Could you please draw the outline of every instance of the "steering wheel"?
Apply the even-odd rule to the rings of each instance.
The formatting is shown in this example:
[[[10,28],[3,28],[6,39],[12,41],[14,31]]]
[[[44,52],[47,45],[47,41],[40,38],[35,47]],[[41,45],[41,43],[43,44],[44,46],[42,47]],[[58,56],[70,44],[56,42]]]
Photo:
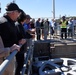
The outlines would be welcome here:
[[[39,75],[76,75],[76,60],[75,59],[65,58],[58,58],[54,59],[50,59],[50,60],[43,63],[39,69]],[[58,63],[62,63],[63,64],[58,64]]]

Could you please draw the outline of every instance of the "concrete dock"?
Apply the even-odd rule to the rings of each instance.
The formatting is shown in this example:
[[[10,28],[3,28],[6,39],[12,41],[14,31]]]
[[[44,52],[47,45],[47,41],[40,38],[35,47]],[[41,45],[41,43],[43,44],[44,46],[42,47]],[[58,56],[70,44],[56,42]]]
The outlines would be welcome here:
[[[71,38],[64,39],[62,40],[58,38],[54,38],[54,39],[41,40],[37,41],[37,43],[41,42],[43,43],[47,42],[45,43],[50,43],[50,49],[52,58],[61,58],[59,57],[67,58],[65,57],[70,58],[76,58],[76,39],[69,39]]]

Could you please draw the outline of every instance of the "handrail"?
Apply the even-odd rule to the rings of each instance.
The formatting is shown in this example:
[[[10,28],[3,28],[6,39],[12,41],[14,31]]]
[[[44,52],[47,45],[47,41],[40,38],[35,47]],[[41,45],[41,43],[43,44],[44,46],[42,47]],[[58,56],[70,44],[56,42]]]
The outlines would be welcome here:
[[[20,75],[24,75],[25,73],[26,68],[28,61],[28,59],[30,55],[31,50],[28,50],[27,53],[24,63],[22,70],[22,74]]]
[[[30,64],[28,68],[28,71],[30,71],[32,60],[33,53],[32,44],[32,42],[33,44],[32,39],[30,39],[29,48],[26,54],[25,61],[24,59],[24,64],[22,70],[21,75],[24,75],[27,68],[28,62],[29,59]]]
[[[2,75],[4,71],[7,67],[8,65],[17,53],[18,51],[19,50],[14,50],[6,59],[0,66],[0,75]]]
[[[2,75],[6,68],[7,68],[11,61],[17,53],[18,51],[19,50],[15,50],[7,57],[6,58],[0,66],[0,75]],[[32,39],[29,39],[29,44],[27,48],[28,48],[27,54],[25,59],[24,64],[25,65],[27,65],[28,63],[29,58],[31,58],[32,54],[31,56],[32,50],[31,51],[32,47]],[[26,69],[26,67],[24,65],[23,70],[22,75],[26,74],[24,73]],[[21,47],[21,46],[20,45],[20,47]]]
[[[33,57],[33,45],[32,47],[29,59],[29,64],[28,71],[27,75],[31,75],[32,73],[32,69]]]

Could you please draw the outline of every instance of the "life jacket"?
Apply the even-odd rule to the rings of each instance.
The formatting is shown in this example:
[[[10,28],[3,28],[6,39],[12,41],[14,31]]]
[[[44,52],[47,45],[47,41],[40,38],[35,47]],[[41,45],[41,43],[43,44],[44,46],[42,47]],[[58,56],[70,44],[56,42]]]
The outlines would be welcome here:
[[[63,22],[62,20],[61,28],[67,28],[66,21]]]

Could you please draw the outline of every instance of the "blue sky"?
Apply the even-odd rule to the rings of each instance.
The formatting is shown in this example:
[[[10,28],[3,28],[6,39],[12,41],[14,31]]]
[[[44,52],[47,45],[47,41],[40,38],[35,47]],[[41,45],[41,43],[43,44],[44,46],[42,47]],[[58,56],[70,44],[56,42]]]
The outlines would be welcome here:
[[[45,17],[52,17],[52,0],[15,0],[15,1],[18,5],[19,7],[25,11],[25,13],[30,15],[30,16],[34,18]],[[61,15],[61,16],[65,15],[68,16],[76,16],[76,0],[55,0],[55,16],[58,17]],[[13,1],[14,0],[0,0],[2,10],[1,11],[0,16],[2,16],[5,12],[5,8],[6,4]]]

